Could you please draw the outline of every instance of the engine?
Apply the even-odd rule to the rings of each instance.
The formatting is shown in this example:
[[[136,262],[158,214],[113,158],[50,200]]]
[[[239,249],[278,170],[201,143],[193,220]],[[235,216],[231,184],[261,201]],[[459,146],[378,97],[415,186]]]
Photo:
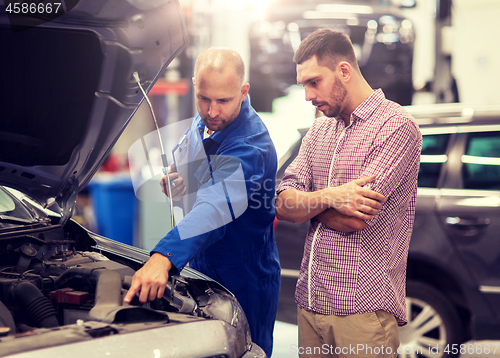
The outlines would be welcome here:
[[[96,290],[99,284],[107,286],[106,290],[118,306],[121,305],[123,278],[127,276],[133,276],[135,271],[129,267],[116,262],[97,252],[75,250],[75,241],[59,239],[63,237],[57,229],[52,232],[45,233],[44,237],[29,235],[2,242],[0,250],[0,327],[8,327],[11,333],[28,331],[34,328],[48,328],[75,323],[80,319],[88,319],[89,313],[96,305]]]
[[[95,321],[113,324],[156,322],[169,322],[168,312],[173,312],[206,318],[218,318],[244,331],[245,340],[250,342],[248,325],[242,309],[235,297],[217,283],[188,268],[184,274],[171,276],[167,284],[163,298],[141,305],[137,299],[129,305],[123,304],[123,296],[130,285],[132,276],[141,265],[117,252],[106,251],[106,256],[95,250],[96,242],[80,227],[71,222],[65,229],[58,227],[34,233],[6,238],[0,238],[0,335],[14,334],[32,331],[38,328],[51,328],[76,324],[80,321]]]

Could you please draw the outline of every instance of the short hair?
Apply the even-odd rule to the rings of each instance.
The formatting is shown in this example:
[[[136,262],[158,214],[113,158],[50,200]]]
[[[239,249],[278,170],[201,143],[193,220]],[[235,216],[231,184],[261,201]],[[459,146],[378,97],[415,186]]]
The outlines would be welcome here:
[[[334,70],[340,61],[347,61],[355,68],[359,70],[359,68],[352,43],[348,35],[344,33],[335,31],[328,29],[320,29],[313,32],[302,41],[293,58],[293,59],[296,64],[300,64],[308,60],[314,56],[316,56],[319,65],[327,67]]]
[[[242,85],[244,81],[245,71],[244,63],[240,55],[236,51],[225,48],[211,47],[202,52],[196,60],[194,68],[194,75],[196,76],[201,68],[208,68],[221,73],[230,68],[234,69],[239,82]]]

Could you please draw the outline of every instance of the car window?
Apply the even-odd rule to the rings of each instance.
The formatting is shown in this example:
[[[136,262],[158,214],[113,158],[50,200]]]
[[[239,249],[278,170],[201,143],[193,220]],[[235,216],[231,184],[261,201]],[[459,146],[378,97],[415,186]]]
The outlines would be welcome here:
[[[1,190],[0,191],[0,213],[5,213],[13,211],[15,208],[15,204],[12,198],[6,193]]]
[[[32,222],[33,218],[23,204],[17,200],[2,188],[0,188],[0,230],[11,227],[18,226],[24,220]],[[20,222],[17,222],[16,219],[20,219]]]
[[[480,132],[469,134],[465,153],[462,157],[462,175],[464,189],[500,190],[500,132]]]
[[[446,155],[450,134],[434,134],[430,135],[423,135],[422,142],[421,160],[418,177],[418,187],[437,187],[440,172],[443,164],[447,162],[447,155]]]

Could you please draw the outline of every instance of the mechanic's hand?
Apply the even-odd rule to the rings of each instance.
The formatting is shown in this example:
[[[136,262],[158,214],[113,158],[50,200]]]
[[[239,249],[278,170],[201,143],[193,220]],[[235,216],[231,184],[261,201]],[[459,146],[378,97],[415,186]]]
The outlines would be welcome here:
[[[167,257],[159,253],[154,253],[142,268],[136,272],[132,279],[131,286],[124,299],[124,303],[130,303],[135,294],[138,296],[141,303],[145,303],[148,301],[152,301],[163,296],[169,275],[169,271],[172,267],[172,264]]]
[[[175,171],[174,163],[171,163],[169,172],[168,177],[171,182],[172,196],[170,196],[168,190],[167,175],[163,176],[160,181],[161,190],[167,197],[171,197],[175,200],[179,200],[186,192],[186,187],[184,183],[184,179]]]
[[[336,187],[330,187],[325,190],[326,200],[330,208],[334,208],[340,213],[348,216],[352,216],[364,220],[369,220],[373,218],[373,216],[379,213],[383,202],[387,201],[383,195],[367,188],[362,187],[375,180],[376,176],[374,176],[360,178],[340,186]]]

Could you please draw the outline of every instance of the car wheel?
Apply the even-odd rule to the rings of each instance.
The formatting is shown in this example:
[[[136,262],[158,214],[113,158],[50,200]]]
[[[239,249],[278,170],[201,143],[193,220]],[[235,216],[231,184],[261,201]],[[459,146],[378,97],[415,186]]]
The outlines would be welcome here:
[[[444,295],[434,288],[424,283],[413,281],[407,281],[407,296],[406,300],[407,310],[408,324],[400,329],[400,347],[398,351],[399,357],[452,357],[458,355],[452,350],[453,344],[461,344],[462,325],[457,312],[451,303]]]

